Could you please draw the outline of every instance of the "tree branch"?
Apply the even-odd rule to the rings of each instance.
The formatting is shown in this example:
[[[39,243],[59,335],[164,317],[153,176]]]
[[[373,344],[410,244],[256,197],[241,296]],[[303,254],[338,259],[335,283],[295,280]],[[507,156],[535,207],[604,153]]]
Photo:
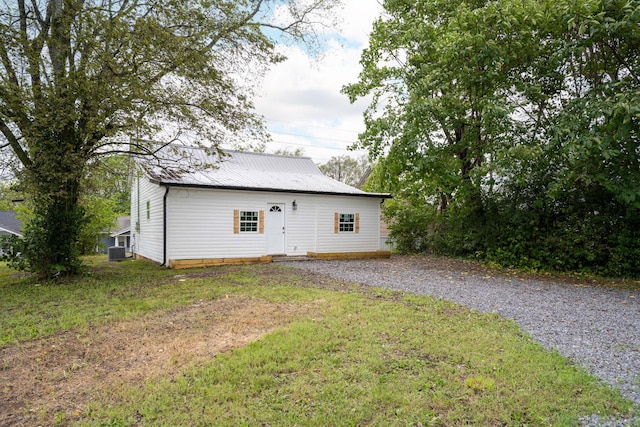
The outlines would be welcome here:
[[[7,140],[12,149],[18,158],[25,167],[29,167],[32,163],[27,152],[23,148],[14,134],[4,121],[0,120],[0,130]]]
[[[297,17],[294,16],[295,20],[289,24],[285,26],[278,25],[265,22],[259,22],[255,24],[257,25],[268,28],[275,29],[281,31],[285,33],[290,33],[290,30],[295,27],[306,22],[306,18],[310,15],[322,5],[324,1],[322,0],[316,0],[298,13],[296,13]],[[262,0],[257,5],[258,9],[261,6]]]
[[[618,50],[613,47],[608,41],[603,41],[603,43],[610,51],[617,60],[621,64],[625,67],[627,71],[635,81],[636,83],[640,83],[640,79],[638,75],[634,71],[633,67],[631,67],[625,59],[619,54]]]
[[[259,0],[255,5],[253,9],[248,12],[244,17],[220,29],[208,44],[199,50],[199,53],[203,54],[210,51],[225,37],[231,34],[250,23],[251,20],[258,14],[263,3],[263,0]],[[149,80],[149,84],[154,84],[159,82],[164,77],[178,69],[181,64],[177,63],[173,63],[153,76]]]
[[[4,42],[0,41],[0,58],[5,69],[7,73],[7,77],[10,85],[14,87],[19,87],[19,83],[14,69],[5,46]]]
[[[40,70],[40,54],[43,48],[48,31],[50,27],[51,3],[47,9],[46,17],[42,20],[42,15],[35,0],[33,0],[33,6],[34,12],[41,26],[40,31],[30,42],[28,36],[29,33],[27,28],[21,29],[21,33],[22,47],[28,63],[28,72],[31,79],[31,88],[33,95],[34,103],[38,106],[42,100],[42,94]],[[22,6],[20,9],[20,19],[26,23],[28,17],[24,5],[24,0],[19,0]]]

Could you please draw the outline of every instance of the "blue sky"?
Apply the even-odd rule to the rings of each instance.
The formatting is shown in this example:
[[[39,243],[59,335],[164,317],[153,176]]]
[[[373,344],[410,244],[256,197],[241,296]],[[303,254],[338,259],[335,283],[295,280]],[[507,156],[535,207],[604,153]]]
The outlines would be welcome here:
[[[264,116],[273,141],[267,144],[267,151],[285,148],[292,150],[300,148],[317,163],[326,163],[332,156],[347,155],[357,157],[367,152],[361,151],[347,151],[347,147],[357,140],[357,135],[364,130],[362,114],[367,105],[367,100],[361,100],[351,105],[347,97],[339,92],[343,85],[355,82],[360,70],[359,61],[361,52],[368,44],[368,36],[373,22],[379,15],[382,9],[376,0],[345,0],[345,4],[339,12],[342,23],[338,33],[327,36],[324,46],[324,54],[318,59],[313,58],[299,46],[283,46],[279,47],[289,59],[272,67],[266,75],[259,91],[262,95],[255,100],[257,112]]]

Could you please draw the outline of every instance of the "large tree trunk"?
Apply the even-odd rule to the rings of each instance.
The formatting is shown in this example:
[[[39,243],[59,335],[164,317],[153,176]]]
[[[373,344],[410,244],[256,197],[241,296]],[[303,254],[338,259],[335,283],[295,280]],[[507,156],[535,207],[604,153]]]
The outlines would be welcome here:
[[[27,171],[34,204],[34,217],[26,231],[31,268],[41,277],[52,277],[60,275],[71,275],[77,273],[80,266],[78,238],[83,219],[83,213],[79,203],[80,186],[86,162],[78,148],[76,137],[71,129],[65,132],[54,132],[34,143],[31,147],[37,147],[32,153],[34,161]]]

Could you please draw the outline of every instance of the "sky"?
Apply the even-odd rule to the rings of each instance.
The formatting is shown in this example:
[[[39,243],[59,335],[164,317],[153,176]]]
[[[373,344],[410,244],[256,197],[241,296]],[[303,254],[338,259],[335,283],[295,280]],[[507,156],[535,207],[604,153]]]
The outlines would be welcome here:
[[[347,147],[357,141],[358,134],[364,130],[363,113],[368,104],[367,100],[359,100],[351,105],[347,96],[340,93],[342,86],[356,82],[360,69],[359,62],[362,50],[367,46],[372,23],[380,14],[382,9],[377,0],[344,0],[345,5],[338,11],[342,23],[338,33],[329,35],[324,46],[324,53],[317,61],[298,46],[280,46],[288,60],[272,66],[261,85],[261,96],[255,99],[256,111],[264,117],[272,139],[267,145],[267,153],[282,149],[295,150],[302,147],[304,155],[310,157],[318,164],[326,163],[333,156],[349,155],[356,158],[365,155],[367,151],[348,151]]]

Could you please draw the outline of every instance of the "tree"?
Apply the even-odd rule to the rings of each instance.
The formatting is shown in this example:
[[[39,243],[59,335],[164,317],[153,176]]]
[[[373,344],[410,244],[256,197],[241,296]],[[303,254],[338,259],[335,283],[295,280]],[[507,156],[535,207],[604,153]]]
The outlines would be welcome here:
[[[610,274],[639,274],[640,171],[639,56],[638,2],[611,0],[550,1],[491,1],[453,0],[405,1],[388,0],[384,3],[386,14],[375,23],[368,49],[362,54],[360,80],[342,89],[352,100],[373,94],[373,102],[365,114],[366,130],[360,137],[359,147],[366,148],[379,160],[378,181],[394,194],[394,201],[386,205],[396,237],[404,248],[478,257],[509,265],[603,272]]]
[[[84,219],[79,232],[79,249],[82,254],[95,253],[96,249],[100,247],[102,238],[105,232],[113,230],[117,217],[130,214],[130,202],[129,169],[132,162],[125,154],[115,154],[94,159],[90,162],[87,173],[82,182],[79,203],[84,213]]]
[[[274,150],[273,154],[288,156],[300,157],[304,156],[304,149],[303,147],[299,147],[294,149],[290,148],[281,148]]]
[[[404,193],[419,205],[427,203],[435,206],[435,214],[460,215],[461,233],[470,236],[474,233],[465,224],[484,223],[486,214],[482,201],[482,189],[486,182],[485,171],[491,158],[514,135],[514,124],[507,119],[515,110],[517,102],[503,95],[514,85],[510,75],[533,55],[539,40],[532,36],[536,14],[530,15],[532,2],[512,1],[489,2],[470,0],[433,0],[422,2],[385,1],[386,18],[380,18],[374,25],[370,38],[370,46],[362,55],[359,81],[343,89],[353,102],[359,97],[373,95],[373,102],[365,114],[366,131],[360,136],[360,147],[369,149],[374,157],[386,154],[383,166],[391,191],[399,195]]]
[[[327,163],[319,165],[320,170],[327,176],[352,186],[356,186],[364,176],[369,166],[366,156],[362,156],[357,159],[347,155],[341,156],[333,156]]]
[[[130,181],[132,161],[127,155],[121,154],[114,155],[103,156],[91,160],[86,174],[82,182],[82,195],[94,196],[98,198],[107,199],[113,202],[114,213],[117,215],[128,215],[130,212],[130,200],[131,194]]]
[[[105,235],[104,233],[111,231],[117,218],[116,207],[114,200],[102,198],[95,195],[83,195],[80,201],[80,205],[83,209],[84,215],[83,221],[78,234],[78,249],[81,254],[95,254],[97,249],[101,249],[101,238]]]
[[[83,214],[80,204],[81,182],[92,159],[115,152],[128,152],[144,155],[157,154],[159,147],[147,142],[154,139],[169,142],[188,136],[207,143],[214,152],[223,137],[248,131],[253,138],[262,135],[261,121],[252,113],[251,89],[238,78],[250,70],[258,75],[268,64],[284,59],[275,52],[273,41],[261,30],[276,29],[293,38],[305,40],[314,30],[312,23],[331,10],[335,0],[301,1],[229,0],[169,0],[145,2],[134,0],[52,0],[37,2],[18,1],[2,3],[0,15],[0,131],[5,141],[0,147],[11,150],[22,166],[21,177],[34,205],[34,218],[27,227],[26,239],[33,240],[28,255],[32,269],[42,276],[76,273],[79,267],[77,241]]]
[[[236,143],[232,146],[234,150],[242,152],[263,153],[269,153],[278,155],[299,157],[304,156],[304,148],[302,147],[294,148],[296,149],[286,147],[268,151],[266,141],[264,140],[262,141],[244,142],[240,142]]]

